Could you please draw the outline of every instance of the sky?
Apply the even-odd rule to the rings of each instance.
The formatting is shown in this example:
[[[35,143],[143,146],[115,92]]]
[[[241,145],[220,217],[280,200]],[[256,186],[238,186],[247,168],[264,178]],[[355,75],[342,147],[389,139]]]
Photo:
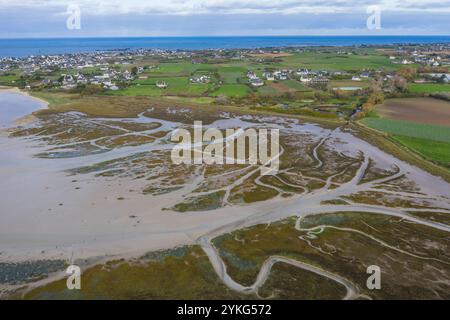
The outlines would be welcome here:
[[[256,35],[450,35],[450,0],[290,0],[72,0],[0,0],[0,38],[86,37],[139,36],[233,36]],[[368,6],[374,5],[380,9],[380,28],[367,28],[367,20],[375,11],[367,12]],[[67,20],[79,16],[80,28],[67,28]],[[80,15],[73,16],[79,7]]]

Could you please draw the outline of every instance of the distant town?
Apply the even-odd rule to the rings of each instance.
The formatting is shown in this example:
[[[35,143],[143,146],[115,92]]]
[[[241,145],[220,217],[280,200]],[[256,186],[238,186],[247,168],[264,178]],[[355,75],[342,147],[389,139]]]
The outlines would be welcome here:
[[[341,56],[358,55],[360,49],[348,50],[324,48],[314,49],[300,49],[287,48],[283,49],[225,50],[180,51],[158,50],[142,50],[130,51],[124,50],[100,52],[56,55],[34,56],[23,58],[4,57],[0,59],[0,77],[6,77],[20,72],[20,80],[16,81],[17,85],[30,89],[35,89],[39,87],[69,89],[90,84],[97,85],[109,90],[117,90],[122,87],[137,79],[147,79],[141,75],[145,71],[158,69],[158,65],[147,65],[135,67],[135,63],[149,58],[169,61],[182,60],[191,61],[192,64],[209,63],[222,63],[227,60],[234,61],[255,61],[262,64],[276,62],[276,58],[282,56],[282,52],[292,54],[313,51],[320,53],[334,53]],[[387,55],[392,64],[405,66],[414,65],[420,68],[415,83],[450,83],[450,76],[448,69],[450,62],[450,44],[425,46],[402,46],[380,49],[378,51]],[[246,76],[250,85],[256,87],[264,86],[267,81],[276,81],[297,80],[305,84],[324,84],[335,78],[350,79],[354,81],[360,81],[382,75],[385,82],[395,76],[395,72],[390,72],[382,68],[375,69],[365,68],[358,72],[347,72],[343,70],[311,69],[299,65],[297,69],[287,68],[280,69],[268,68],[263,71],[261,77],[251,70],[246,71]],[[211,76],[204,75],[190,78],[191,83],[207,83],[211,82]]]

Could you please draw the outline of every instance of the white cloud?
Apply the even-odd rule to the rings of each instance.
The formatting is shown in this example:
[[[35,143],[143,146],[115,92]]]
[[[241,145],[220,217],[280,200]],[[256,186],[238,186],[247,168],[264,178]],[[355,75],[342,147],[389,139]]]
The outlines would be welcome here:
[[[405,35],[409,34],[448,35],[450,28],[450,0],[381,0],[154,0],[24,0],[18,1],[0,0],[0,38],[26,37],[98,36],[160,36],[231,35],[351,35],[366,34],[375,35],[390,34]],[[67,8],[68,4],[78,4],[82,11],[82,29],[75,32],[66,30]],[[382,30],[368,30],[366,26],[367,14],[367,5],[379,4],[382,10]]]
[[[143,14],[184,15],[207,14],[275,14],[318,13],[344,13],[364,11],[368,5],[377,4],[381,6],[382,10],[400,12],[418,11],[427,12],[450,12],[450,0],[349,0],[22,0],[18,3],[10,0],[0,0],[0,10],[11,8],[20,8],[27,9],[49,7],[59,8],[62,12],[70,4],[78,4],[86,15]]]

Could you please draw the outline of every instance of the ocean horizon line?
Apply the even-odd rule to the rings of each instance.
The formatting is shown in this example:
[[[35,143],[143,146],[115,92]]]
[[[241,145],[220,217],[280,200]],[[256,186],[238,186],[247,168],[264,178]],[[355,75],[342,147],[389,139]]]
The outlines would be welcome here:
[[[313,37],[325,38],[342,37],[367,38],[375,38],[398,37],[403,37],[407,38],[414,37],[450,37],[450,34],[421,34],[403,35],[399,34],[385,35],[353,35],[349,34],[331,35],[282,35],[284,34],[276,35],[254,35],[251,34],[247,35],[160,35],[156,36],[148,35],[138,35],[124,36],[120,35],[114,36],[58,36],[26,37],[0,37],[0,40],[36,40],[81,39],[128,39],[126,38],[134,39],[151,38],[149,39],[160,38],[244,38],[248,37],[257,38],[275,38],[279,37],[286,38]]]
[[[37,55],[71,54],[98,51],[125,50],[153,49],[168,50],[188,50],[192,51],[221,49],[228,50],[292,47],[335,47],[416,44],[431,44],[450,43],[450,36],[436,35],[420,35],[414,36],[392,35],[314,35],[292,36],[294,35],[278,36],[268,35],[244,36],[240,35],[232,36],[150,36],[134,37],[128,36],[106,37],[72,37],[50,38],[6,38],[0,39],[0,57],[23,57]]]

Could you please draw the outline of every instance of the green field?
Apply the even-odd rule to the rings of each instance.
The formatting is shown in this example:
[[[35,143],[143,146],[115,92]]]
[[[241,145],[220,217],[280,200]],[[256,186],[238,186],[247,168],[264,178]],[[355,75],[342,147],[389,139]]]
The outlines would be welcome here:
[[[230,97],[237,97],[235,98],[245,97],[250,91],[249,87],[245,85],[239,84],[225,84],[211,94],[211,96],[215,96],[224,95]]]
[[[380,68],[391,69],[395,69],[399,66],[392,64],[388,57],[380,54],[370,52],[366,54],[355,54],[347,55],[332,53],[305,52],[283,58],[281,65],[289,67],[295,66],[299,67],[301,66],[316,69],[341,70],[350,71],[357,71],[365,68],[370,69],[376,69]]]
[[[133,85],[127,88],[110,93],[116,95],[141,96],[151,96],[174,95],[200,96],[208,90],[213,85],[209,84],[191,84],[188,77],[165,77],[163,78],[149,78],[145,80],[136,80]],[[166,89],[161,89],[155,86],[158,80],[162,80],[166,82],[168,86]]]
[[[375,129],[391,134],[430,140],[450,143],[450,127],[432,125],[420,124],[408,121],[394,120],[382,118],[367,118],[363,120],[363,123]]]
[[[285,85],[291,89],[297,91],[310,91],[312,90],[302,84],[301,82],[294,80],[288,80],[281,82],[281,83]]]
[[[237,84],[239,80],[239,78],[243,78],[244,77],[247,70],[246,68],[239,66],[227,66],[225,67],[221,67],[218,72],[221,78],[225,84]]]
[[[286,68],[295,70],[301,67],[305,67],[313,69],[341,70],[354,71],[365,69],[395,69],[396,67],[387,57],[372,50],[366,50],[350,55],[331,53],[305,52],[290,55],[271,62],[258,62],[251,60],[245,60],[214,64],[202,63],[194,63],[184,60],[169,62],[161,62],[153,64],[154,68],[147,70],[141,75],[148,76],[148,79],[134,81],[130,87],[111,93],[113,95],[140,96],[161,96],[166,95],[201,96],[209,92],[209,97],[216,97],[220,95],[236,98],[246,97],[252,90],[246,85],[247,79],[245,75],[248,70],[252,70],[261,76],[265,69],[272,70]],[[288,80],[280,83],[287,89],[264,86],[256,90],[260,95],[273,96],[281,95],[287,92],[311,91],[298,81]],[[212,84],[189,84],[189,77],[200,73],[209,74],[212,78]],[[164,80],[169,86],[165,89],[160,89],[155,86],[157,80]],[[218,89],[218,80],[222,81],[222,86]]]
[[[419,84],[413,83],[409,85],[409,91],[413,93],[429,93],[446,92],[450,92],[450,84],[433,84],[435,83],[427,84]]]
[[[281,95],[282,93],[274,88],[267,85],[260,87],[257,90],[260,95],[265,96],[274,96]]]
[[[207,71],[213,71],[217,68],[211,64],[194,64],[190,62],[183,61],[181,62],[165,63],[161,63],[156,66],[158,67],[145,72],[144,74],[152,76],[152,75],[171,74],[181,74],[188,75],[196,71],[202,70]]]
[[[393,138],[400,143],[405,146],[415,151],[420,154],[424,157],[428,159],[436,161],[450,168],[450,143],[410,137],[394,135]]]
[[[14,85],[15,82],[20,79],[20,76],[16,74],[8,74],[6,75],[0,75],[0,86],[2,85],[6,86],[10,86]]]
[[[365,118],[362,122],[368,126],[377,130],[391,134],[393,139],[415,152],[421,155],[425,158],[433,161],[448,167],[450,164],[450,127],[414,123],[413,122],[387,119],[383,118]]]

